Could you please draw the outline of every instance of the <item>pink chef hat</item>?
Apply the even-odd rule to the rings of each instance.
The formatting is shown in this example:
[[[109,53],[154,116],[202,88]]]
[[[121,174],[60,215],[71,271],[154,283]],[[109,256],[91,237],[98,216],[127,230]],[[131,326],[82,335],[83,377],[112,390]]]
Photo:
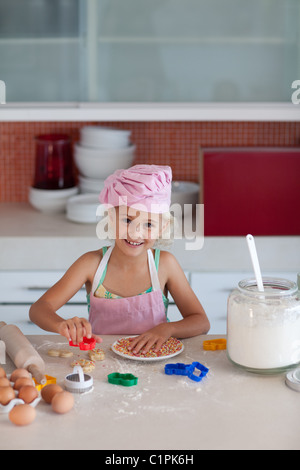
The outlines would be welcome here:
[[[171,191],[172,171],[169,166],[147,165],[136,165],[128,169],[117,170],[105,180],[104,187],[100,194],[99,199],[102,204],[110,205],[114,207],[122,205],[131,206],[138,210],[155,213],[163,213],[169,211],[171,199]]]

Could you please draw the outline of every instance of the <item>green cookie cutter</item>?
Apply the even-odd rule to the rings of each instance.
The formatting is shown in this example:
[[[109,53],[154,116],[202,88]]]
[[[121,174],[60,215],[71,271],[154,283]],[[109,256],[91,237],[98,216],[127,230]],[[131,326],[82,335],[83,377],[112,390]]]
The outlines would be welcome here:
[[[137,385],[138,379],[137,377],[132,374],[131,374],[112,373],[107,376],[108,378],[108,382],[112,384],[118,385],[122,385],[128,387],[135,385]]]

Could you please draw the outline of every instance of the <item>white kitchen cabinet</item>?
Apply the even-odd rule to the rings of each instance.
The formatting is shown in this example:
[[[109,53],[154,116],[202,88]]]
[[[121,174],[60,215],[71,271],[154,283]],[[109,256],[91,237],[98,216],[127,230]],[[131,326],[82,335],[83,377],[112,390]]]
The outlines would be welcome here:
[[[291,102],[291,83],[298,78],[299,66],[299,23],[300,5],[298,0],[166,0],[25,0],[0,0],[0,78],[7,83],[7,102],[119,102],[182,102],[189,103],[202,102]]]
[[[226,325],[227,319],[227,299],[232,290],[237,287],[239,281],[243,279],[254,277],[253,272],[204,272],[192,273],[191,280],[191,286],[204,308],[211,324],[210,334],[226,334],[227,329]],[[264,273],[264,277],[268,276],[285,278],[293,281],[297,283],[297,272],[270,272],[268,273]]]
[[[0,305],[0,321],[3,321],[8,324],[13,324],[17,326],[25,335],[40,334],[50,334],[50,333],[41,329],[36,325],[29,319],[29,312],[30,304],[14,305]],[[86,306],[73,304],[74,305],[66,305],[57,311],[57,313],[66,319],[71,318],[75,316],[82,317],[88,317],[87,308]]]
[[[24,334],[47,334],[47,332],[42,330],[30,321],[29,316],[29,308],[46,290],[59,280],[64,273],[63,271],[23,271],[0,271],[0,321],[14,324],[19,327]],[[85,289],[82,288],[67,304],[57,311],[65,319],[75,316],[84,317],[88,317]]]
[[[176,321],[180,321],[183,318],[179,310],[175,304],[170,303],[168,309],[168,318],[170,322]]]
[[[30,304],[36,301],[39,297],[62,277],[65,271],[59,270],[27,271],[18,270],[14,271],[0,271],[0,304]],[[83,287],[70,301],[70,303],[81,304],[86,303],[86,297],[85,290]]]

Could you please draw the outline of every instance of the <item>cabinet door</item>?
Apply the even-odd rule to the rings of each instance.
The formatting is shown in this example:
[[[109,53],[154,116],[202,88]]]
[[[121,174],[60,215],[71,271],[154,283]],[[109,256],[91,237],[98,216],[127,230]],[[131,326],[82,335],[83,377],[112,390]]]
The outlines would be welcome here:
[[[20,304],[25,303],[30,304],[34,302],[63,276],[64,271],[53,270],[49,271],[23,271],[20,270],[16,271],[0,271],[0,304]],[[86,293],[84,288],[81,288],[70,301],[72,303],[86,303]]]
[[[193,273],[192,278],[191,285],[194,291],[202,305],[207,315],[211,325],[210,332],[212,334],[226,334],[227,304],[227,297],[241,279],[247,277],[248,273],[210,273]]]
[[[180,321],[183,318],[179,310],[175,304],[169,304],[168,311],[168,318],[170,322],[176,321]]]
[[[81,99],[81,81],[83,68],[81,49],[82,45],[79,0],[0,0],[0,78],[6,82],[7,88],[7,102],[72,101]]]
[[[27,335],[31,335],[52,334],[48,332],[43,330],[33,323],[31,321],[29,318],[29,311],[30,305],[0,305],[0,321],[3,321],[8,324],[14,324],[21,330],[23,334]],[[88,317],[87,310],[87,306],[70,305],[66,305],[59,310],[58,309],[58,314],[66,319],[70,318],[74,316],[83,317]]]
[[[7,102],[49,101],[146,102],[242,102],[291,101],[291,83],[298,78],[299,64],[299,40],[298,36],[300,4],[298,0],[167,0],[25,0],[0,0],[0,47],[1,79],[7,83]]]
[[[59,280],[65,271],[0,271],[0,321],[14,324],[19,327],[24,334],[50,334],[41,329],[30,321],[29,316],[29,311],[31,304],[35,302],[46,290]],[[83,287],[68,303],[58,310],[58,314],[66,319],[75,316],[84,317],[88,317],[86,297],[85,289]]]
[[[299,48],[298,34],[299,22],[299,2],[292,0],[192,0],[170,0],[166,2],[159,0],[128,0],[111,0],[98,3],[98,52],[97,68],[95,71],[100,79],[99,83],[98,100],[111,101],[202,102],[291,101],[291,83],[297,78],[299,58],[296,53]]]

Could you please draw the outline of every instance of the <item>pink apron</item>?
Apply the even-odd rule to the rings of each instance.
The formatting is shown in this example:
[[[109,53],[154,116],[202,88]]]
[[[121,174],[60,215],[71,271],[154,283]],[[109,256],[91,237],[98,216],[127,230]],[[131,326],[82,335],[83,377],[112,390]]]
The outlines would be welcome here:
[[[149,248],[148,253],[148,262],[152,286],[153,291],[135,296],[117,299],[98,298],[93,295],[97,288],[105,268],[109,260],[113,247],[112,245],[104,255],[100,263],[94,278],[92,289],[90,295],[90,299],[89,320],[92,326],[93,333],[98,335],[105,334],[120,334],[124,335],[139,334],[143,333],[157,325],[167,321],[163,299],[157,272],[152,252]]]

